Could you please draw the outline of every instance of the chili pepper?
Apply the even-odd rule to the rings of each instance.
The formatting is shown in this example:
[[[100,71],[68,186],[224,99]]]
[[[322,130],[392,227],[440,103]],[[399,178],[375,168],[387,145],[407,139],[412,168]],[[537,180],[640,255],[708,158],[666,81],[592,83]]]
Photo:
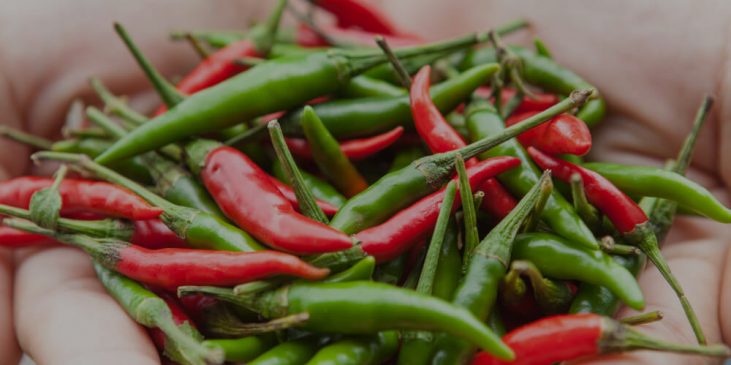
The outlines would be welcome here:
[[[328,209],[321,203],[320,207],[326,214],[331,215],[335,213],[338,207],[345,203],[346,199],[333,187],[328,183],[316,176],[315,176],[301,169],[302,176],[306,185],[310,189],[317,199],[325,203],[329,203],[333,207]],[[280,163],[277,160],[272,167],[273,175],[281,182],[288,183],[288,179]],[[288,195],[281,189],[280,189],[284,196]]]
[[[161,214],[162,209],[151,206],[130,191],[108,183],[95,181],[75,179],[66,179],[58,186],[62,199],[63,213],[78,210],[91,211],[107,215],[137,220],[157,218]],[[53,179],[33,176],[26,176],[0,182],[0,203],[13,206],[25,208],[29,206],[32,195],[38,191],[50,187],[53,183]]]
[[[135,281],[110,271],[99,264],[95,263],[94,268],[101,282],[111,296],[115,298],[129,316],[138,323],[149,328],[159,328],[166,336],[166,346],[181,356],[175,361],[183,360],[185,364],[199,364],[204,365],[211,362],[217,364],[223,362],[223,355],[220,349],[213,349],[202,346],[199,341],[188,332],[176,324],[169,307],[162,299]]]
[[[184,311],[178,304],[175,298],[164,292],[157,292],[156,294],[163,300],[168,307],[170,311],[172,319],[177,327],[182,331],[198,341],[201,341],[203,337],[197,330],[195,326]],[[158,328],[149,328],[148,331],[157,348],[164,353],[167,357],[173,361],[184,364],[188,363],[185,353],[179,350],[174,343],[169,343],[166,334]],[[213,346],[207,346],[213,351],[220,351],[220,348]]]
[[[414,161],[426,155],[424,149],[419,146],[410,146],[399,150],[396,154],[387,173],[393,172],[403,168],[407,166]]]
[[[607,216],[614,226],[628,242],[637,246],[642,250],[658,269],[665,280],[671,287],[676,294],[684,310],[699,343],[705,344],[705,336],[692,306],[685,295],[684,290],[675,277],[661,253],[655,236],[647,216],[639,206],[608,180],[598,173],[570,163],[550,157],[533,148],[529,148],[529,153],[534,160],[543,167],[551,168],[556,171],[556,176],[563,180],[570,179],[571,174],[578,173],[582,177],[588,200]]]
[[[349,200],[332,219],[330,225],[347,233],[356,232],[382,222],[385,218],[419,198],[433,191],[442,184],[450,173],[457,153],[468,159],[483,151],[491,149],[527,129],[543,122],[554,115],[583,102],[590,91],[576,91],[572,97],[525,121],[486,138],[454,151],[429,156],[415,161],[405,168],[389,173],[373,184],[366,190]]]
[[[81,139],[71,139],[55,142],[50,149],[50,151],[72,153],[81,153],[87,155],[92,158],[96,157],[111,146],[112,142],[106,139],[90,138],[85,138]],[[139,156],[133,158],[120,160],[113,163],[109,164],[110,168],[130,178],[143,184],[151,184],[153,181],[147,166],[142,160],[143,159]]]
[[[485,193],[485,197],[482,201],[481,208],[492,214],[498,219],[502,219],[512,211],[517,204],[516,199],[506,190],[504,186],[497,181],[496,178],[486,180],[479,189]]]
[[[245,232],[221,219],[206,212],[173,204],[150,192],[143,187],[105,167],[91,161],[86,156],[53,152],[39,152],[32,157],[38,160],[57,160],[66,162],[106,180],[124,187],[157,206],[162,208],[161,220],[177,235],[188,243],[190,247],[234,251],[254,251],[264,249],[261,245]]]
[[[369,32],[389,35],[398,35],[402,34],[394,23],[382,12],[373,6],[357,0],[312,0],[311,2],[321,8],[334,15],[337,21],[338,26],[342,28],[359,28]]]
[[[222,308],[226,310],[211,311],[206,319],[205,327],[212,336],[240,338],[238,337],[258,335],[286,330],[300,325],[308,320],[309,316],[307,313],[300,313],[260,323],[244,323],[231,311],[226,307]]]
[[[0,247],[9,248],[13,248],[32,247],[40,245],[49,245],[58,244],[57,241],[44,235],[40,235],[31,233],[5,226],[0,226]]]
[[[224,353],[225,361],[230,362],[245,362],[247,363],[263,354],[276,344],[276,337],[272,334],[266,334],[258,336],[254,336],[232,339],[209,339],[204,341],[202,345],[222,349]]]
[[[277,275],[289,275],[312,279],[320,279],[326,276],[330,270],[315,268],[291,255],[274,251],[242,252],[230,252],[171,248],[151,250],[114,239],[96,238],[78,234],[59,233],[38,227],[32,224],[10,219],[5,221],[6,225],[39,234],[44,234],[54,238],[61,242],[82,248],[104,266],[128,277],[154,286],[171,289],[184,285],[231,285]]]
[[[282,196],[294,207],[296,207],[297,199],[293,189],[289,186],[272,177],[268,177],[273,185],[274,185]],[[333,215],[337,213],[338,209],[337,207],[325,201],[317,200],[316,202],[319,208],[323,210],[326,215]]]
[[[335,100],[313,106],[316,113],[321,119],[331,134],[337,138],[348,138],[368,135],[389,130],[400,125],[405,126],[409,125],[412,119],[409,104],[409,97],[406,95],[397,97],[378,97],[358,99]],[[440,111],[445,112],[453,109],[469,96],[471,92],[488,80],[490,76],[498,70],[498,65],[490,64],[469,69],[456,77],[434,86],[431,90],[431,98]],[[285,133],[292,135],[302,135],[300,124],[302,109],[289,113],[280,119]]]
[[[29,214],[27,218],[36,224],[44,228],[53,230],[57,228],[58,221],[62,207],[62,198],[59,191],[59,187],[67,173],[68,169],[66,165],[61,165],[56,172],[52,183],[49,187],[41,189],[32,194],[29,204]]]
[[[376,263],[375,258],[368,256],[359,261],[347,270],[340,272],[322,280],[324,282],[333,283],[354,281],[371,280],[375,269]]]
[[[644,305],[644,300],[639,287],[632,274],[623,267],[613,261],[611,257],[601,251],[589,249],[554,235],[546,233],[525,233],[517,236],[513,249],[513,258],[517,260],[524,260],[532,262],[543,274],[555,279],[568,280],[577,280],[607,287],[626,304],[634,309],[642,309]]]
[[[366,46],[367,47],[372,46],[374,37],[381,36],[387,38],[389,42],[399,47],[416,46],[425,43],[422,39],[412,36],[400,36],[386,35],[355,29],[345,29],[329,24],[319,24],[316,26],[304,23],[299,25],[296,30],[296,42],[299,46],[306,47],[346,46],[353,47]]]
[[[266,114],[294,107],[320,96],[334,92],[346,84],[352,76],[384,61],[383,56],[373,51],[320,52],[301,57],[292,57],[267,61],[248,71],[191,96],[172,109],[137,128],[95,159],[101,163],[107,163],[152,150],[189,136],[219,129]],[[400,50],[400,57],[410,57],[427,53],[461,49],[485,40],[485,34],[477,34],[456,40]]]
[[[446,188],[429,195],[397,213],[384,222],[380,224],[364,230],[354,236],[361,242],[360,246],[364,252],[375,257],[379,262],[391,260],[403,253],[412,245],[423,238],[433,229],[439,214],[440,205],[445,197]],[[471,186],[477,186],[483,182],[489,177],[493,176],[517,165],[518,161],[508,157],[502,157],[484,161],[474,166],[469,169],[469,181]]]
[[[507,334],[503,339],[516,351],[516,360],[510,364],[524,364],[547,365],[588,356],[637,350],[652,350],[720,357],[730,356],[731,352],[725,345],[705,346],[693,346],[669,343],[651,338],[613,319],[593,314],[577,314],[575,315],[562,315],[545,318],[520,327]],[[481,351],[472,361],[471,365],[509,364]]]
[[[327,365],[335,363],[342,365],[379,365],[394,355],[398,349],[399,341],[398,333],[394,331],[385,331],[371,337],[359,337],[347,338],[328,345],[319,350],[305,365]]]
[[[405,89],[395,86],[388,82],[372,78],[365,75],[360,75],[360,76],[353,78],[340,94],[342,97],[349,98],[385,97],[396,97],[406,95],[407,93]]]
[[[195,38],[200,42],[204,42],[209,46],[213,48],[219,49],[237,41],[242,40],[246,38],[247,32],[241,31],[210,31],[204,30],[200,31],[196,30],[197,31],[174,31],[170,33],[170,38],[175,41],[187,40],[190,35]]]
[[[304,365],[317,351],[317,342],[311,339],[303,339],[284,342],[272,348],[258,357],[247,363],[250,365]]]
[[[581,283],[576,296],[569,309],[569,313],[593,313],[608,316],[613,316],[617,311],[621,303],[619,298],[610,290],[604,286],[585,283]],[[613,255],[612,258],[614,262],[628,270],[633,276],[637,276],[641,270],[645,265],[645,255],[629,255],[627,256]]]
[[[505,275],[500,284],[498,299],[501,305],[510,315],[525,321],[533,321],[541,315],[541,311],[536,301],[535,297],[531,294],[532,289],[520,274],[515,270],[510,269]]]
[[[371,156],[385,149],[395,143],[403,134],[404,128],[400,126],[389,131],[369,137],[358,139],[354,139],[340,142],[340,148],[345,155],[351,160],[360,160]],[[298,157],[304,159],[312,159],[312,152],[309,145],[305,139],[290,137],[286,139],[287,145],[292,153]]]
[[[264,172],[246,156],[237,150],[208,141],[195,141],[186,147],[188,163],[195,171],[199,171],[204,184],[227,216],[255,237],[276,248],[299,253],[314,253],[343,250],[352,246],[352,240],[346,235],[297,213],[289,202],[272,183],[273,179]]]
[[[326,177],[347,197],[351,197],[359,193],[368,187],[367,183],[340,148],[339,144],[324,126],[311,107],[307,106],[304,110],[301,121],[304,133],[308,142],[313,155],[313,159]]]
[[[492,230],[479,244],[470,255],[462,281],[455,291],[452,301],[457,306],[465,308],[480,320],[486,320],[495,303],[499,285],[507,270],[507,264],[510,260],[513,241],[524,221],[542,194],[549,193],[552,187],[549,173],[545,173],[540,181],[518,204],[515,209]],[[448,364],[453,365],[466,363],[474,350],[474,346],[462,339],[444,334],[437,336],[432,364]]]
[[[591,134],[586,124],[577,118],[570,114],[565,113],[553,118],[550,122],[539,127],[521,134],[517,138],[524,147],[532,146],[544,152],[552,154],[569,154],[582,156],[590,151],[592,144]],[[514,114],[506,120],[505,125],[510,126],[538,112],[525,112],[527,113]]]
[[[550,226],[553,231],[562,236],[587,247],[598,248],[594,235],[574,211],[572,205],[561,196],[558,192],[554,192],[547,202],[541,218]],[[517,196],[523,195],[538,181],[539,173],[526,152],[515,140],[509,140],[489,150],[481,156],[482,158],[507,155],[521,159],[521,165],[514,170],[501,175],[499,179]],[[478,100],[472,103],[467,113],[467,125],[472,139],[483,138],[501,133],[505,128],[501,118],[487,101]]]
[[[520,47],[509,47],[519,57],[522,65],[521,72],[522,77],[528,82],[551,92],[565,94],[578,88],[594,88],[579,76],[550,59]],[[579,110],[577,117],[585,122],[591,127],[599,123],[604,116],[606,106],[604,101],[599,95],[595,95],[595,99],[589,101]],[[493,62],[497,59],[494,48],[483,48],[466,53],[466,57],[462,61],[459,68],[466,69],[480,64]]]
[[[432,293],[435,297],[450,301],[461,277],[462,259],[459,251],[457,235],[458,229],[454,220],[451,220],[448,224],[441,252],[439,258],[439,263],[436,269]]]
[[[674,172],[656,168],[640,166],[633,166],[604,163],[586,163],[585,167],[601,175],[617,187],[628,194],[658,197],[674,201],[681,205],[710,218],[723,223],[731,223],[731,210],[718,201],[710,192],[700,185]]]
[[[479,242],[479,235],[477,225],[477,218],[474,197],[471,189],[462,157],[458,154],[456,158],[456,167],[460,188],[460,194],[462,205],[462,221],[464,226],[462,230],[464,238],[464,254],[466,262]]]
[[[571,303],[576,293],[576,286],[564,281],[556,281],[544,277],[540,271],[529,261],[513,261],[511,264],[511,271],[514,270],[520,275],[527,276],[531,284],[532,291],[535,297],[536,302],[543,312],[547,314],[553,314],[564,313]]]
[[[343,283],[298,283],[289,285],[276,290],[252,296],[239,297],[239,301],[268,318],[285,316],[294,313],[306,312],[310,314],[310,320],[303,325],[301,329],[317,332],[334,332],[346,334],[367,334],[394,329],[409,330],[442,331],[464,339],[494,353],[499,357],[509,359],[512,351],[500,344],[499,339],[468,311],[439,299],[381,283],[359,281]],[[358,321],[351,320],[358,317]]]

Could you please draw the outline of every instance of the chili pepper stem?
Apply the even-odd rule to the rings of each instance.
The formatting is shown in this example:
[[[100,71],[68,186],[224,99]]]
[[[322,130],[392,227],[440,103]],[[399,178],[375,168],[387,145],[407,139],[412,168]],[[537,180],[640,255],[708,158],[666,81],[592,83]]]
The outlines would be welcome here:
[[[195,52],[202,60],[207,59],[211,52],[207,50],[201,42],[199,38],[195,34],[187,32],[181,36],[189,43]]]
[[[59,188],[68,171],[68,167],[63,163],[56,172],[54,181],[50,187],[35,192],[31,197],[29,207],[29,214],[32,221],[42,227],[52,229],[56,229],[62,206],[62,199]]]
[[[539,197],[530,215],[526,219],[523,231],[526,232],[534,231],[540,222],[540,218],[543,213],[546,203],[553,192],[553,184],[545,184],[540,186]]]
[[[132,226],[122,221],[109,219],[98,221],[92,221],[78,220],[63,218],[58,218],[58,229],[97,237],[106,237],[123,238],[130,237],[133,232]],[[29,220],[31,216],[29,211],[22,209],[0,204],[0,214],[11,216],[17,218]]]
[[[391,48],[385,38],[381,36],[377,36],[375,39],[376,44],[379,46],[386,56],[388,60],[392,65],[400,82],[405,88],[409,89],[411,86],[411,77],[408,72],[401,63],[398,58],[393,52]]]
[[[459,190],[462,206],[464,230],[464,241],[465,247],[464,252],[465,262],[471,256],[472,252],[479,243],[479,237],[477,225],[477,218],[473,196],[466,169],[464,160],[460,154],[456,154],[455,162],[459,183]]]
[[[600,221],[599,214],[596,208],[591,205],[588,201],[582,180],[581,175],[576,173],[571,176],[570,182],[573,204],[576,211],[579,215],[587,224],[591,229],[597,229],[601,226]]]
[[[691,162],[694,148],[701,129],[707,120],[707,116],[714,103],[714,97],[710,95],[706,95],[697,111],[694,121],[692,129],[682,146],[677,158],[672,169],[675,172],[684,175]]]
[[[90,83],[92,87],[105,104],[105,110],[122,118],[136,125],[140,125],[147,121],[147,117],[129,108],[124,100],[111,93],[97,77],[90,78]]]
[[[632,232],[624,235],[629,241],[638,246],[647,257],[657,268],[660,273],[676,294],[679,300],[697,339],[699,344],[705,345],[707,343],[706,338],[697,316],[683,289],[664,258],[661,253],[653,230],[649,223],[647,222],[636,226]]]
[[[53,142],[47,139],[24,132],[18,129],[15,129],[5,125],[0,125],[0,137],[4,137],[23,144],[29,146],[33,147],[40,150],[49,150],[52,148]]]
[[[731,350],[727,346],[721,345],[702,346],[671,343],[651,338],[627,326],[614,321],[609,321],[605,319],[605,324],[609,328],[602,331],[606,334],[600,341],[600,347],[603,352],[619,352],[631,350],[639,350],[644,349],[678,353],[695,354],[718,357],[727,357],[731,356]]]
[[[287,329],[301,325],[307,321],[310,317],[308,313],[304,312],[283,317],[260,323],[231,323],[228,319],[220,321],[224,323],[211,322],[207,323],[208,329],[212,331],[223,332],[230,336],[248,336],[257,335],[274,332]],[[225,331],[216,331],[219,327],[224,328],[225,326]]]
[[[621,319],[620,322],[627,325],[638,325],[651,323],[662,320],[664,316],[663,312],[656,310],[632,316],[626,317]]]

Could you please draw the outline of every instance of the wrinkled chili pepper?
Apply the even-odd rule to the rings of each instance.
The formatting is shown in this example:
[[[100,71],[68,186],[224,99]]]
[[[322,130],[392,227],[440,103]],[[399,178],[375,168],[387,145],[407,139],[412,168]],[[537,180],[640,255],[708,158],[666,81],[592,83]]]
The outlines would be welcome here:
[[[587,154],[591,148],[592,144],[592,139],[591,134],[587,126],[584,122],[570,114],[564,113],[554,118],[545,124],[522,134],[517,137],[521,144],[526,148],[531,146],[550,154],[570,154],[580,156]],[[505,126],[510,126],[538,112],[533,112],[515,113],[505,121]]]
[[[652,350],[720,357],[728,357],[731,351],[724,345],[708,346],[693,346],[669,343],[651,338],[613,319],[593,314],[577,314],[548,317],[517,328],[506,335],[503,339],[516,353],[515,361],[507,362],[497,359],[485,352],[478,353],[474,358],[471,365],[523,364],[548,365],[588,356],[637,350]]]
[[[337,251],[352,247],[353,243],[348,236],[319,222],[310,219],[296,212],[289,201],[283,196],[272,182],[274,180],[240,151],[208,141],[194,141],[185,148],[189,151],[187,155],[189,165],[199,172],[206,187],[227,216],[252,235],[275,248],[303,254]]]
[[[546,173],[541,179],[518,204],[515,209],[492,230],[468,256],[469,260],[462,281],[455,291],[452,301],[455,305],[465,308],[475,315],[479,320],[486,320],[495,303],[500,283],[506,272],[508,263],[511,258],[511,253],[514,239],[525,220],[533,210],[541,195],[552,189],[550,174]],[[443,334],[438,336],[435,342],[435,350],[432,360],[432,364],[460,364],[465,363],[474,350],[474,346],[462,339]]]
[[[412,205],[400,211],[384,222],[359,232],[355,236],[361,243],[361,247],[366,253],[375,257],[380,262],[393,259],[405,252],[411,246],[426,236],[433,229],[439,213],[440,205],[446,193],[444,188],[421,199]],[[519,164],[519,160],[509,157],[499,157],[481,162],[468,169],[470,186],[478,186],[488,178],[503,172]],[[460,202],[459,198],[456,203]]]
[[[126,189],[109,183],[96,181],[76,179],[66,179],[60,184],[59,189],[62,199],[63,212],[84,211],[94,212],[116,217],[121,217],[136,220],[141,220],[157,218],[162,213],[162,209],[151,206],[141,198]],[[21,208],[28,208],[31,197],[37,191],[50,187],[53,183],[53,178],[32,176],[26,176],[0,182],[0,203]]]
[[[572,205],[557,191],[546,202],[541,218],[551,227],[553,231],[564,237],[588,247],[599,248],[593,233],[574,210]],[[516,140],[509,140],[483,153],[481,158],[500,156],[504,155],[518,157],[521,161],[521,166],[500,176],[499,180],[509,189],[518,196],[525,194],[538,180],[539,172],[526,152]],[[467,125],[472,139],[480,139],[500,133],[505,129],[502,119],[491,104],[483,100],[478,100],[473,102],[467,112]]]
[[[104,266],[130,278],[153,286],[171,289],[185,285],[233,285],[276,275],[289,275],[312,279],[320,279],[328,275],[329,270],[316,268],[291,255],[275,251],[235,252],[196,250],[181,248],[171,248],[152,250],[130,244],[122,241],[102,238],[93,238],[85,235],[60,233],[44,229],[22,221],[6,220],[5,224],[34,233],[45,234],[61,242],[82,248]]]
[[[660,251],[658,243],[647,216],[642,209],[630,198],[600,174],[593,171],[547,155],[533,148],[527,149],[534,161],[544,168],[549,168],[556,172],[556,176],[563,181],[570,181],[572,175],[577,173],[581,176],[588,200],[607,216],[614,226],[628,242],[637,246],[642,250],[658,269],[665,280],[675,292],[687,316],[696,337],[701,344],[705,344],[705,336],[692,306],[685,295],[684,290],[674,275]]]
[[[256,117],[291,108],[313,99],[336,91],[346,84],[350,78],[373,66],[386,61],[378,51],[343,51],[334,52],[320,52],[300,57],[291,57],[267,61],[248,71],[233,77],[202,92],[195,93],[167,112],[142,125],[114,144],[95,160],[104,164],[152,150],[192,135],[218,130]],[[420,55],[461,49],[478,43],[487,38],[481,33],[455,40],[399,50],[399,56],[407,58]],[[270,95],[279,95],[275,99]]]
[[[340,142],[340,148],[345,155],[351,160],[359,160],[367,158],[385,149],[395,143],[403,134],[404,128],[400,126],[389,131],[369,137],[358,139],[354,139]],[[312,151],[306,140],[297,138],[289,137],[286,140],[288,146],[293,155],[303,159],[312,159]]]

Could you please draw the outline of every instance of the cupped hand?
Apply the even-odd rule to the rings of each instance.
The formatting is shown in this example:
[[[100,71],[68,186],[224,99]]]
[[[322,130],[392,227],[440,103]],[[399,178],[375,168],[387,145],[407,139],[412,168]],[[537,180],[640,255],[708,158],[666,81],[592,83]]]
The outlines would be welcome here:
[[[437,39],[497,25],[522,16],[534,24],[530,36],[540,36],[559,60],[599,87],[609,104],[610,114],[595,135],[592,158],[624,163],[661,165],[665,159],[675,156],[704,93],[715,93],[718,102],[699,141],[690,176],[713,190],[728,205],[731,180],[731,123],[727,103],[731,81],[727,46],[731,14],[731,4],[723,1],[682,1],[662,2],[624,0],[609,2],[591,1],[393,0],[380,3],[405,28]],[[150,108],[157,102],[142,74],[112,31],[111,21],[121,21],[155,65],[169,77],[185,72],[197,59],[186,45],[170,43],[165,35],[172,29],[240,28],[253,19],[261,19],[267,3],[245,0],[215,3],[203,0],[99,2],[88,0],[37,3],[17,0],[0,2],[0,108],[5,123],[45,136],[57,135],[68,106],[76,96],[94,101],[86,81],[90,75],[98,76],[117,93],[129,94],[138,106]],[[159,359],[151,343],[98,283],[85,254],[65,246],[12,252],[0,251],[0,364],[16,364],[20,347],[40,364],[159,364]],[[731,227],[693,218],[679,218],[663,251],[698,313],[710,342],[731,342],[731,272],[729,242]],[[663,310],[665,320],[642,327],[642,331],[667,340],[691,343],[695,340],[677,299],[655,269],[649,266],[639,279],[647,300],[647,310]],[[596,359],[590,363],[685,364],[706,359],[645,352]],[[0,178],[24,173],[29,167],[25,148],[0,140]],[[632,314],[627,310],[621,310],[620,316]]]

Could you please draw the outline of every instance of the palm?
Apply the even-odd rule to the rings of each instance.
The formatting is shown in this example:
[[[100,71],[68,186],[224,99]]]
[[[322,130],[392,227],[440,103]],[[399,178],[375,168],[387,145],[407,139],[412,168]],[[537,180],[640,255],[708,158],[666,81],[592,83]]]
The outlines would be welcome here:
[[[653,4],[639,4],[635,1],[587,4],[583,2],[501,1],[462,0],[458,3],[430,0],[381,1],[409,30],[440,37],[492,26],[517,17],[527,17],[559,61],[572,67],[601,88],[613,112],[595,136],[594,158],[634,164],[659,164],[676,153],[703,93],[715,92],[720,100],[711,121],[701,135],[691,176],[718,192],[728,203],[728,187],[731,182],[731,144],[718,142],[731,139],[731,125],[724,120],[725,45],[728,23],[730,5],[678,1],[661,9]],[[183,71],[194,59],[185,47],[168,45],[164,33],[173,28],[240,27],[253,16],[259,2],[247,1],[215,5],[205,1],[178,2],[174,1],[106,3],[78,0],[39,10],[21,1],[0,3],[0,44],[15,45],[2,52],[0,106],[8,123],[25,126],[33,132],[48,135],[58,130],[66,107],[74,96],[89,96],[86,79],[91,73],[101,77],[116,91],[141,96],[141,100],[154,103],[143,76],[112,33],[110,23],[117,19],[126,24],[140,45],[163,70]],[[13,307],[16,333],[11,326],[0,327],[0,354],[10,354],[0,362],[16,363],[15,335],[24,350],[42,364],[91,363],[119,363],[154,364],[160,362],[151,343],[99,285],[85,255],[67,247],[18,252],[13,286],[12,253],[0,251],[0,300],[13,301],[13,305],[0,302],[0,324],[11,323]],[[729,254],[727,240],[731,229],[702,220],[679,218],[663,251],[696,308],[711,343],[731,337],[731,317],[721,309],[731,306],[730,270],[724,267]],[[666,316],[662,322],[644,326],[643,330],[668,340],[690,342],[694,339],[677,300],[654,268],[647,268],[640,280],[648,302],[647,310],[661,309]],[[24,152],[15,145],[1,144],[0,166],[6,169],[0,176],[20,174],[27,167],[18,156]],[[646,363],[688,363],[688,358],[652,353],[636,353],[607,361]],[[72,23],[57,22],[59,11],[74,15],[78,10],[92,14]],[[693,11],[703,28],[695,29],[686,23],[687,14]],[[45,24],[31,33],[27,24]]]

